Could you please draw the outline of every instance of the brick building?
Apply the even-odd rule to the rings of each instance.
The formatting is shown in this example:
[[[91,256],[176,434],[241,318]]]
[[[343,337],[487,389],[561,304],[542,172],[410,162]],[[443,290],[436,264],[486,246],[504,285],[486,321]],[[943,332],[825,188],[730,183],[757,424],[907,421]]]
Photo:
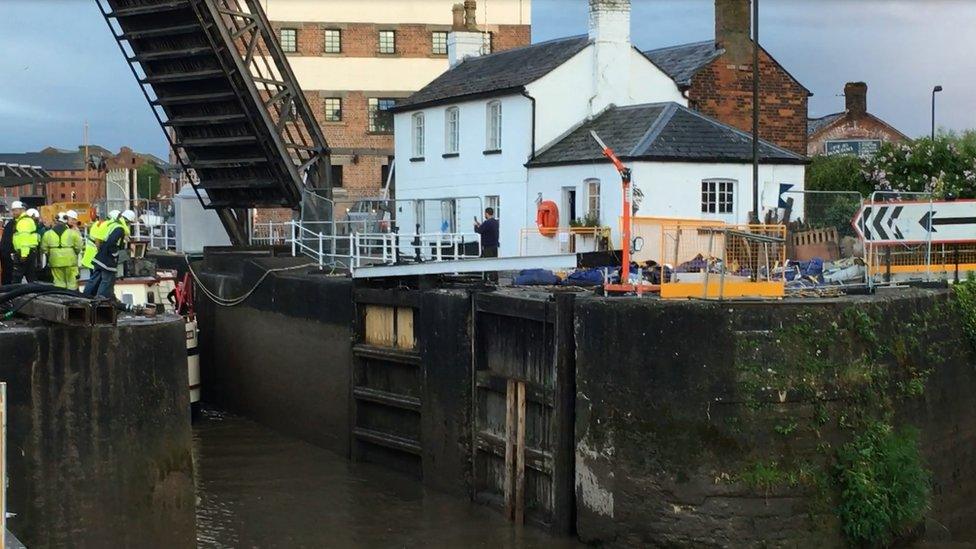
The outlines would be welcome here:
[[[715,40],[687,44],[652,50],[643,52],[649,59],[672,77],[686,95],[690,107],[708,116],[747,132],[752,132],[753,44],[751,37],[751,0],[715,0]],[[808,99],[812,94],[763,48],[760,48],[760,137],[793,152],[806,155],[807,150],[807,131]]]
[[[122,147],[119,154],[113,154],[109,149],[91,144],[88,148],[88,162],[85,161],[85,146],[79,146],[77,150],[66,150],[49,147],[38,152],[22,153],[0,153],[0,162],[41,167],[50,173],[52,180],[47,183],[6,188],[0,188],[0,197],[6,202],[26,196],[45,196],[46,203],[67,202],[97,202],[106,199],[106,185],[111,172],[126,167],[135,170],[147,161],[157,164],[163,174],[161,181],[161,191],[169,187],[165,169],[166,163],[151,155],[136,153],[127,147]]]
[[[823,154],[847,154],[865,157],[871,156],[878,148],[882,142],[897,142],[908,141],[908,137],[894,127],[867,111],[867,84],[863,82],[846,83],[844,90],[845,100],[845,111],[832,114],[817,118],[811,118],[808,122],[808,144],[807,155],[812,156]]]
[[[263,4],[302,88],[332,150],[333,174],[336,201],[377,196],[388,176],[394,150],[392,117],[386,110],[418,90],[448,69],[447,38],[455,23],[464,20],[465,10],[454,11],[455,0],[266,0]],[[497,51],[530,44],[531,0],[496,0],[477,2],[469,0],[465,4],[468,15],[476,15],[479,30],[484,33],[484,49]]]
[[[7,201],[17,198],[38,194],[45,195],[48,203],[64,201],[74,201],[89,202],[97,199],[104,194],[105,171],[103,161],[112,155],[111,151],[99,146],[88,146],[88,154],[94,161],[85,163],[85,147],[81,146],[76,150],[66,150],[49,147],[38,152],[20,153],[0,153],[0,162],[43,167],[51,174],[53,180],[41,186],[26,186],[0,189],[0,195]]]

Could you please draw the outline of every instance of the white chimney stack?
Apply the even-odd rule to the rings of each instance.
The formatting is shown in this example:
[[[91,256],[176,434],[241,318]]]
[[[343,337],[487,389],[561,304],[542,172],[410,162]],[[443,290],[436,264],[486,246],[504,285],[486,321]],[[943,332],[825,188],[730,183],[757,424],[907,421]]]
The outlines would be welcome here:
[[[453,68],[467,57],[476,57],[483,54],[485,47],[485,39],[484,34],[478,30],[476,19],[477,5],[475,0],[467,0],[462,4],[454,4],[453,9],[453,27],[448,37],[448,54],[449,66]]]
[[[597,114],[609,105],[624,105],[629,103],[630,74],[632,51],[630,36],[630,24],[631,4],[630,0],[589,0],[590,7],[589,18],[589,37],[594,46],[594,93],[590,103],[591,115]]]

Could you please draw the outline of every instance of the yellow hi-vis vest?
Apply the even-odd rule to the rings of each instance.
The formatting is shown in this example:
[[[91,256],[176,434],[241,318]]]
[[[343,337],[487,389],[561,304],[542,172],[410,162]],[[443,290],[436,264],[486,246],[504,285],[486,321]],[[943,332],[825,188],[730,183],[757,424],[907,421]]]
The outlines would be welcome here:
[[[36,249],[39,244],[39,237],[35,221],[30,217],[23,213],[16,221],[14,234],[12,238],[12,245],[21,258],[27,258],[32,250]]]
[[[96,240],[104,240],[108,235],[108,228],[110,224],[110,220],[101,220],[96,222],[89,227],[87,238],[85,244],[85,248],[81,263],[83,267],[90,269],[94,267],[92,262],[97,252],[97,247]]]
[[[48,263],[52,268],[71,267],[78,267],[78,256],[84,248],[84,242],[78,230],[66,227],[59,237],[55,229],[51,229],[45,232],[41,240],[41,248],[48,256]]]

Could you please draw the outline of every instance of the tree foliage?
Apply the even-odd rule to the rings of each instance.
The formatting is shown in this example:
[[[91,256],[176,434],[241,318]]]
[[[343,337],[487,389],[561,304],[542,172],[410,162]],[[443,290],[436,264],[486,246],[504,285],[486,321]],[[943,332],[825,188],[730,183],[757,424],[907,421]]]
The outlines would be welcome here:
[[[160,171],[154,164],[147,162],[138,168],[137,173],[137,183],[138,195],[140,199],[155,199],[160,191]]]
[[[976,131],[970,130],[960,135],[950,132],[940,133],[933,142],[929,137],[902,144],[888,143],[883,144],[876,155],[865,163],[864,175],[879,191],[932,193],[937,198],[955,197],[960,198],[976,198]]]

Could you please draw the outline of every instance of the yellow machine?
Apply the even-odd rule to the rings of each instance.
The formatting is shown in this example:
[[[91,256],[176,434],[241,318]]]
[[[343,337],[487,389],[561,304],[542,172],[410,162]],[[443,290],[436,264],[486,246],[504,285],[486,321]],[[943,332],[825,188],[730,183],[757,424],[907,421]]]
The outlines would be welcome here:
[[[48,224],[53,223],[56,215],[60,212],[65,212],[69,210],[75,210],[78,214],[79,222],[85,225],[89,224],[93,218],[93,207],[91,203],[83,202],[59,202],[53,204],[41,206],[39,210],[43,221]]]

